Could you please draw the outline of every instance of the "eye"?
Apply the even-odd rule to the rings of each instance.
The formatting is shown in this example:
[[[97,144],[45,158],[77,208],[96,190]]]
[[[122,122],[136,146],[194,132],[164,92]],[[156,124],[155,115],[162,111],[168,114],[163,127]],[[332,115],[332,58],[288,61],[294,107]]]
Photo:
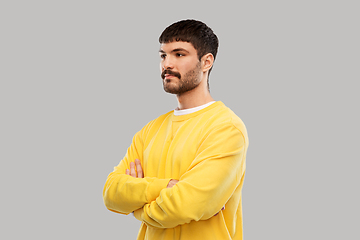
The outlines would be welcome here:
[[[160,57],[161,59],[165,59],[166,55],[167,54],[161,54]]]
[[[181,53],[176,53],[177,58],[178,57],[180,57],[185,56]]]

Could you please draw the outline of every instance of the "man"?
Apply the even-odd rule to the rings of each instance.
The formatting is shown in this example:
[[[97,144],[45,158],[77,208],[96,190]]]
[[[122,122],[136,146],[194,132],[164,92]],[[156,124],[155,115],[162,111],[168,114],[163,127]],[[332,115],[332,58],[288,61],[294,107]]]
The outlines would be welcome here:
[[[109,210],[123,214],[133,213],[136,219],[143,221],[137,239],[157,240],[162,239],[216,239],[220,240],[231,239],[242,239],[242,220],[241,193],[245,172],[245,162],[248,139],[246,129],[242,121],[220,101],[215,102],[209,93],[208,78],[217,53],[218,39],[211,29],[201,22],[193,20],[184,20],[173,24],[164,30],[160,37],[161,75],[165,91],[176,95],[178,102],[178,108],[150,122],[134,136],[133,141],[126,154],[120,163],[108,177],[103,191],[104,203]]]

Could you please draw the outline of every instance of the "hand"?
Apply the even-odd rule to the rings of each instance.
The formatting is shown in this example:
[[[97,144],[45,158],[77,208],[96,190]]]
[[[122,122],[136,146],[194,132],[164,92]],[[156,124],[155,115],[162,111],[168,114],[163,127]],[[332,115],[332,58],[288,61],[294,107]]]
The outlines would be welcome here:
[[[176,185],[176,183],[180,182],[179,181],[174,179],[171,179],[168,184],[167,187],[167,188],[171,188]]]
[[[143,172],[143,171],[140,160],[139,159],[135,159],[135,164],[134,162],[130,162],[130,170],[128,169],[126,169],[126,174],[136,178],[142,178],[144,177]],[[136,171],[135,169],[136,166]]]

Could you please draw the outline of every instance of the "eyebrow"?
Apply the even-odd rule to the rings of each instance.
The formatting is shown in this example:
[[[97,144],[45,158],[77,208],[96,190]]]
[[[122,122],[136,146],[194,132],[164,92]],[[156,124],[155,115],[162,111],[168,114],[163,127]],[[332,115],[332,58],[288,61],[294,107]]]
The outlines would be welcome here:
[[[183,48],[175,48],[177,49],[173,49],[170,53],[179,52],[185,52],[189,53],[190,52]],[[167,53],[161,49],[160,48],[159,53]]]

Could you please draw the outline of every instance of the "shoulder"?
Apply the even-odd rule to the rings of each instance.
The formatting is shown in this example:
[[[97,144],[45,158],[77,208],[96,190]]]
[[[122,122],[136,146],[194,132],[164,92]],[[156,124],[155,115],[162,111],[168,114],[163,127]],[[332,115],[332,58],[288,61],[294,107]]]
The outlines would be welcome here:
[[[246,126],[239,116],[236,115],[231,109],[226,106],[221,102],[219,102],[216,107],[215,107],[208,112],[207,113],[204,117],[206,120],[204,127],[205,132],[208,134],[215,131],[215,133],[217,129],[228,129],[232,131],[230,132],[236,133],[237,131],[237,135],[241,136],[241,138],[244,138],[245,142],[248,142],[248,138]]]
[[[246,132],[246,128],[244,123],[239,116],[234,113],[231,109],[226,106],[221,102],[219,102],[219,103],[216,107],[212,109],[212,111],[208,113],[209,120],[209,124],[214,126],[227,124],[233,126],[242,132]]]

